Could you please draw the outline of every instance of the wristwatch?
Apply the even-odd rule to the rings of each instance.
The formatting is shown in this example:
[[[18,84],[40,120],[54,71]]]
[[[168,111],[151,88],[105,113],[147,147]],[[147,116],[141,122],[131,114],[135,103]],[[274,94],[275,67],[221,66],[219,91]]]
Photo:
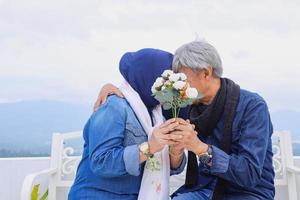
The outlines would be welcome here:
[[[207,164],[211,163],[212,157],[212,146],[210,145],[208,145],[208,149],[207,151],[203,153],[198,155],[199,157],[200,162],[206,165],[209,165]]]
[[[147,142],[145,142],[139,145],[139,151],[148,158],[146,159],[148,160],[154,156],[154,155],[150,153],[149,143]]]

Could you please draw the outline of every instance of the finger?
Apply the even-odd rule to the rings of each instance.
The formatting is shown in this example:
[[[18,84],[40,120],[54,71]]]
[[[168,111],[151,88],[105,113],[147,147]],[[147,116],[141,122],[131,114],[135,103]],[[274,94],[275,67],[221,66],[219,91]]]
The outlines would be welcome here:
[[[175,130],[177,131],[173,131],[168,135],[180,135],[184,136],[180,139],[176,140],[177,141],[183,141],[186,135],[186,133],[191,132],[191,131],[185,132],[187,131],[179,131]],[[199,134],[195,131],[192,131],[193,134],[194,133],[195,135]]]
[[[186,125],[190,124],[190,123],[183,119],[179,118],[177,118],[177,121],[181,124]]]
[[[195,125],[191,123],[189,119],[186,120],[187,123],[192,125],[193,129],[195,129]]]
[[[184,132],[180,131],[173,131],[169,134],[178,135],[184,135]]]
[[[183,137],[183,135],[179,135],[178,133],[178,135],[174,135],[170,134],[169,136],[170,140],[175,140],[173,141],[181,140]]]
[[[107,99],[107,95],[102,95],[104,96],[100,96],[100,102],[101,102],[100,106],[105,103]]]
[[[180,144],[179,143],[173,140],[162,139],[162,143],[165,145],[169,145],[172,146]]]
[[[123,98],[124,98],[124,96],[120,90],[118,90],[120,89],[116,90],[112,93],[115,93],[118,97]]]
[[[97,100],[94,104],[93,108],[93,112],[95,112],[97,109],[98,105],[97,104]]]
[[[176,130],[186,131],[190,131],[193,130],[194,132],[194,127],[193,129],[192,125],[188,124],[190,125],[178,125],[176,128]]]
[[[176,123],[173,123],[166,127],[158,129],[160,130],[158,131],[162,134],[167,134],[175,130],[176,130],[177,126],[179,125],[178,122],[174,122]]]
[[[166,121],[158,127],[163,128],[175,122],[176,122],[175,118],[171,118],[173,119],[170,119]]]
[[[94,105],[93,110],[94,112],[100,107],[101,103],[99,99],[98,98]]]
[[[173,126],[178,126],[179,124],[176,120],[172,119],[169,119],[169,120],[159,126],[159,128],[166,128],[172,125]]]
[[[184,136],[181,137],[183,138],[178,139],[180,138],[174,139],[171,140],[181,144],[182,143],[184,143],[185,139],[184,141]]]
[[[168,135],[161,135],[160,138],[166,140],[175,140],[175,141],[179,140],[183,138],[183,136],[178,134],[179,135],[166,134]]]
[[[176,118],[176,122],[177,120],[178,122],[183,124],[187,124],[187,123],[184,119],[180,118]]]

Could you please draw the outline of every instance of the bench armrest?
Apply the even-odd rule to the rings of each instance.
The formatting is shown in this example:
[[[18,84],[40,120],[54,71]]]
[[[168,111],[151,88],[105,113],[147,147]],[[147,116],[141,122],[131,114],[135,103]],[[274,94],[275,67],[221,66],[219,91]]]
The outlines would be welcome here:
[[[38,186],[42,185],[47,191],[49,178],[53,175],[58,171],[57,168],[50,168],[34,173],[30,174],[25,177],[22,185],[21,194],[21,200],[30,200],[31,198],[31,194],[34,187],[35,186],[37,185]]]
[[[300,168],[295,166],[288,166],[287,165],[286,170],[291,173],[300,174]]]

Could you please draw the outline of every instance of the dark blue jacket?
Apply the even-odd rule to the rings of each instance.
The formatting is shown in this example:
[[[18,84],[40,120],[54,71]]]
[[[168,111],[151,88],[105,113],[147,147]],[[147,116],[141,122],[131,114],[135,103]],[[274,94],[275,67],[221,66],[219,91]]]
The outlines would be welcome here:
[[[245,90],[241,90],[240,96],[235,118],[233,122],[232,142],[231,147],[233,152],[229,155],[219,148],[223,133],[224,121],[223,116],[218,123],[213,135],[206,138],[200,138],[204,142],[213,145],[213,155],[212,166],[208,167],[200,164],[199,169],[198,186],[188,189],[180,187],[179,192],[184,193],[191,191],[197,191],[207,188],[211,189],[210,197],[216,183],[216,177],[227,180],[226,195],[228,200],[239,199],[243,196],[252,199],[260,199],[267,200],[274,199],[275,192],[274,183],[274,172],[272,160],[273,155],[272,150],[272,143],[271,138],[273,130],[267,105],[263,98],[256,94]]]

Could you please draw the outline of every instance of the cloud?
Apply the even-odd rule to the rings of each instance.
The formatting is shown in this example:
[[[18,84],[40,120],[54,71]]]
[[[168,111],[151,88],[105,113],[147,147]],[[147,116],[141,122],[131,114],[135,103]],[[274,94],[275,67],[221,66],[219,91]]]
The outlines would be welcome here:
[[[300,68],[298,60],[298,53],[300,49],[300,18],[297,13],[300,7],[300,1],[261,1],[257,0],[251,1],[189,1],[183,4],[182,1],[92,1],[75,0],[71,1],[63,0],[41,1],[1,0],[0,5],[0,99],[54,99],[70,101],[87,102],[93,101],[102,85],[107,82],[119,83],[122,79],[118,71],[118,60],[125,51],[134,51],[141,48],[150,47],[159,48],[173,52],[181,45],[194,39],[198,36],[203,37],[217,48],[223,60],[225,75],[234,79],[243,87],[262,93],[269,101],[272,108],[281,109],[280,102],[283,95],[289,95],[296,99],[300,94],[295,88],[300,86],[299,78]],[[291,107],[296,108],[300,106],[296,101],[290,101]]]

